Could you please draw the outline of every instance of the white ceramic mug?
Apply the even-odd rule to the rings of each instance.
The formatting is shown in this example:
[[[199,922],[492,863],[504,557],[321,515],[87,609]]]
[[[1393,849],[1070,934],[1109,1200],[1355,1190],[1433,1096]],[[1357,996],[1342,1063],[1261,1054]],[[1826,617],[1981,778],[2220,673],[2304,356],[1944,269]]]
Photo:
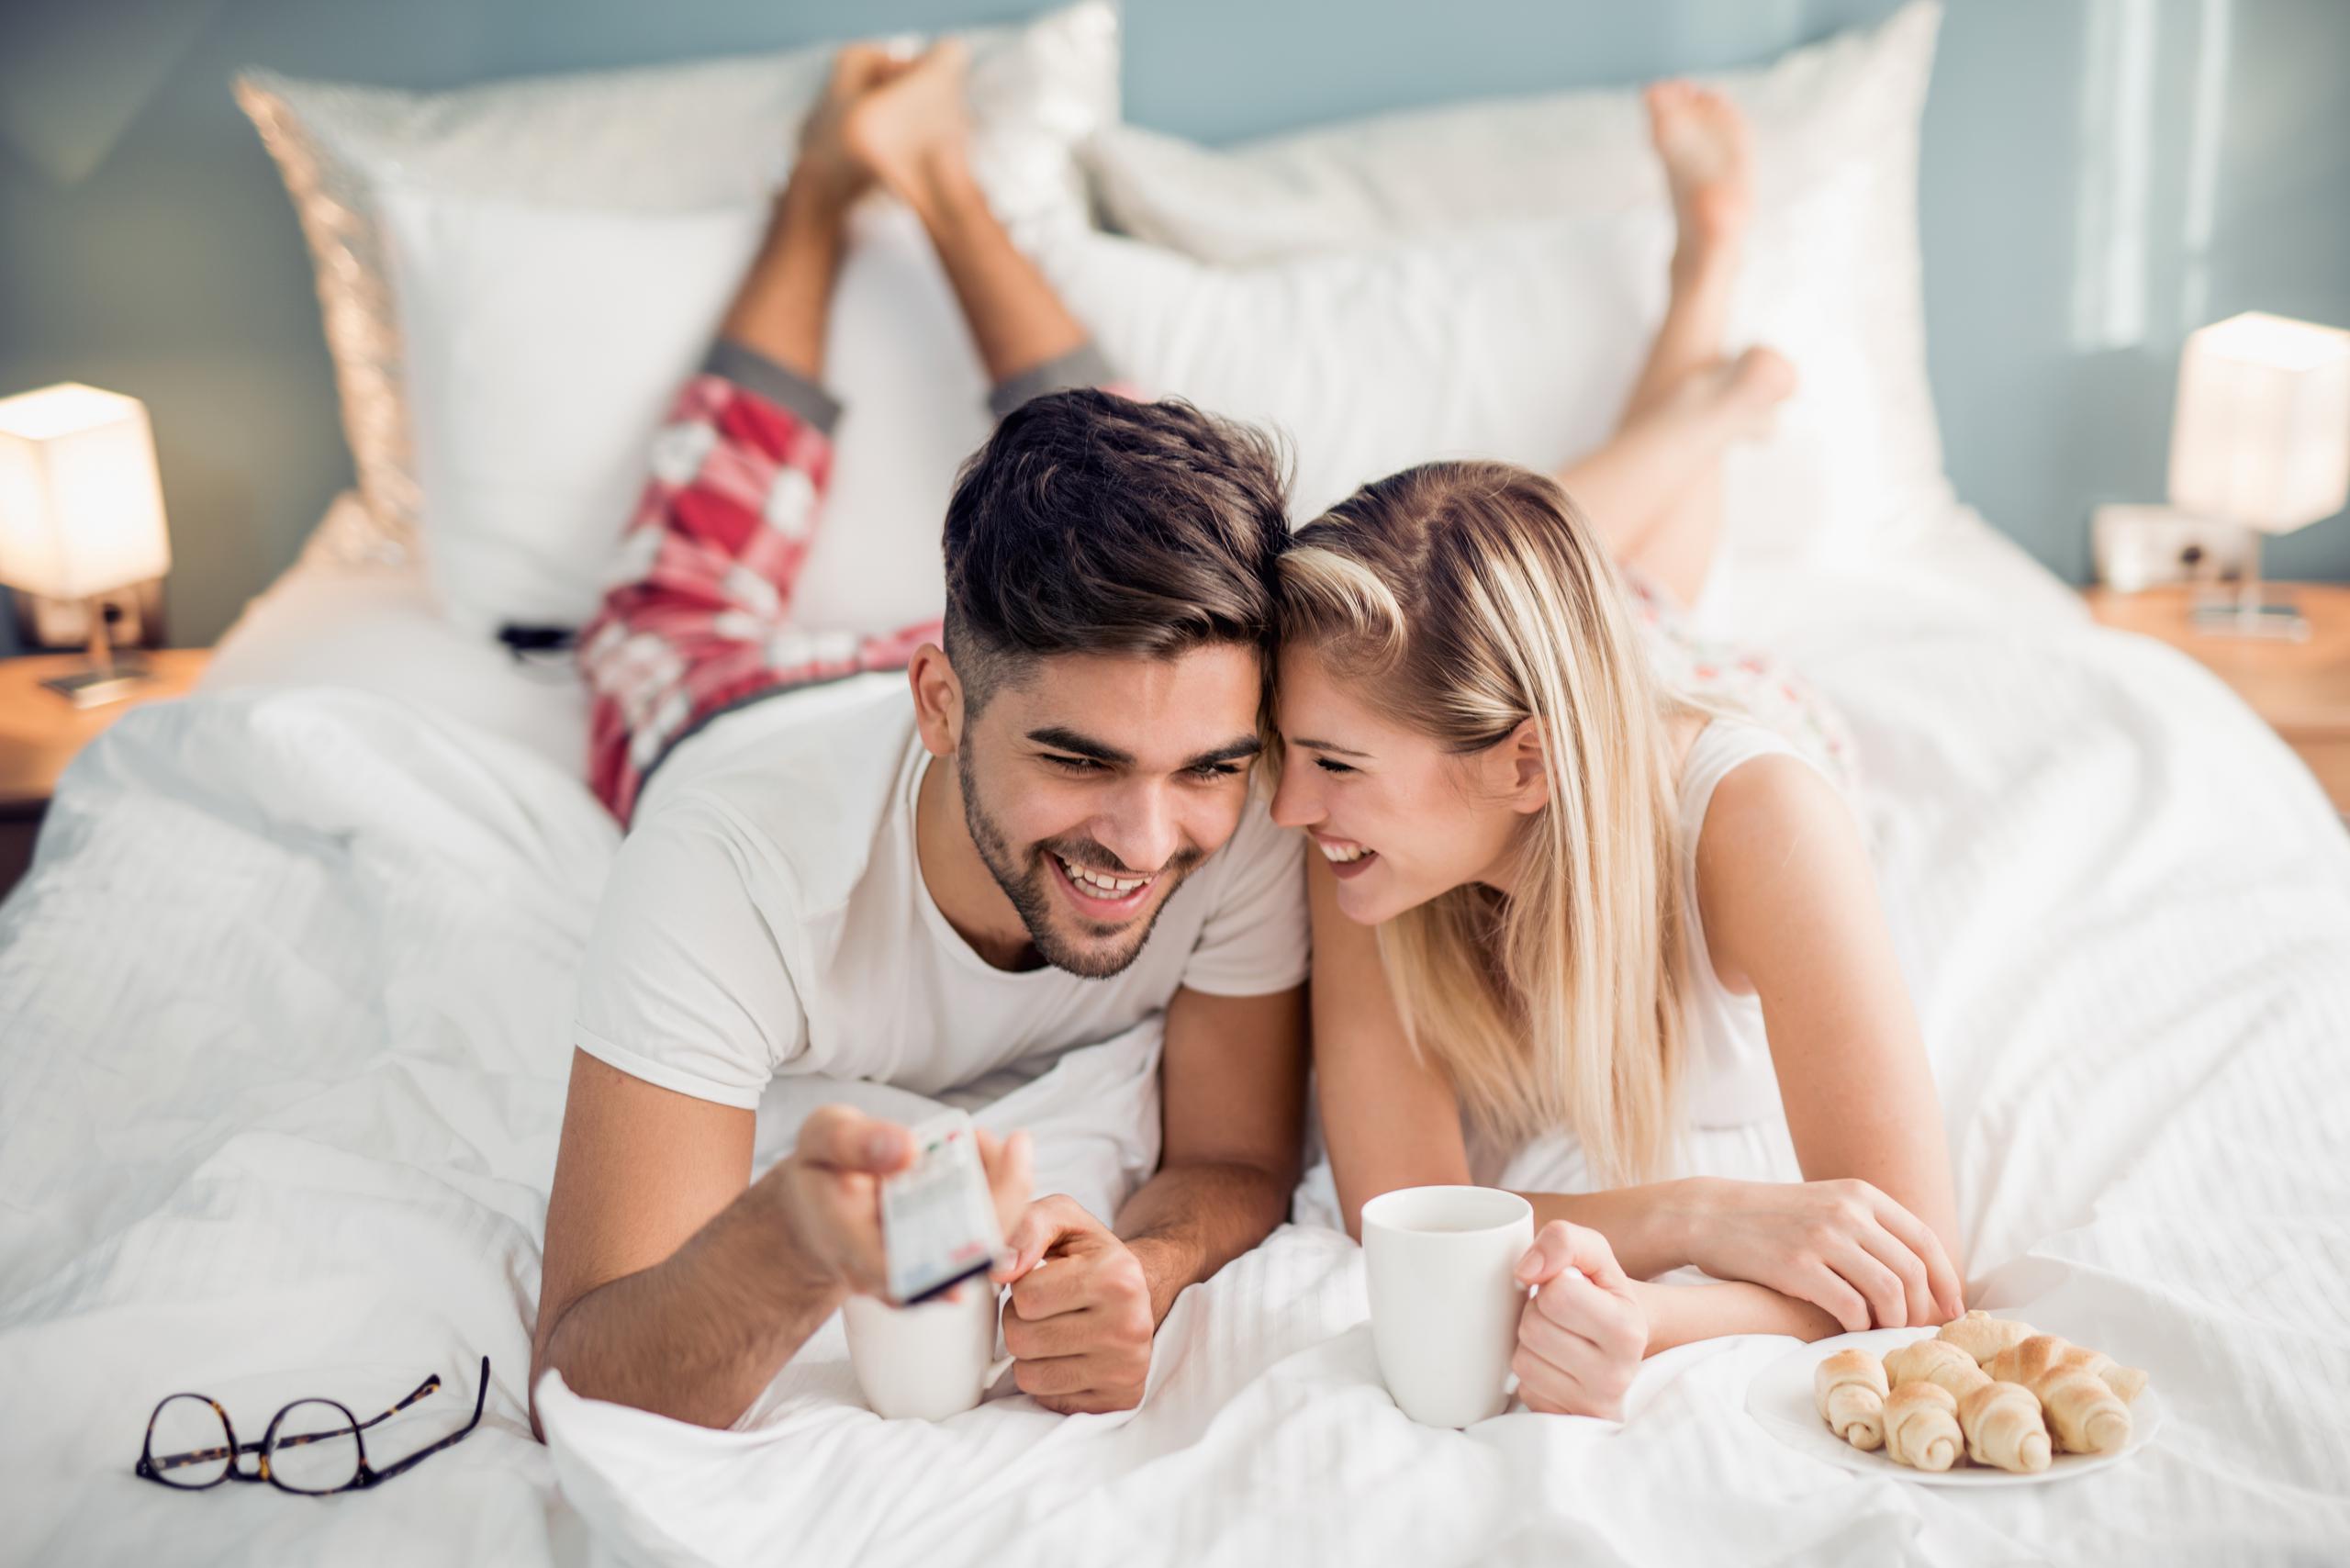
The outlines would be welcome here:
[[[1498,1414],[1505,1408],[1518,1319],[1528,1293],[1514,1272],[1535,1236],[1530,1204],[1522,1197],[1501,1190],[1473,1186],[1427,1186],[1390,1191],[1364,1204],[1361,1219],[1375,1350],[1383,1379],[1400,1409],[1424,1425],[1460,1428]]]
[[[843,1305],[852,1367],[869,1407],[884,1417],[940,1420],[973,1407],[1011,1364],[1012,1357],[997,1358],[1000,1294],[984,1278],[965,1282],[959,1300],[938,1298],[905,1308],[866,1295],[851,1295]]]

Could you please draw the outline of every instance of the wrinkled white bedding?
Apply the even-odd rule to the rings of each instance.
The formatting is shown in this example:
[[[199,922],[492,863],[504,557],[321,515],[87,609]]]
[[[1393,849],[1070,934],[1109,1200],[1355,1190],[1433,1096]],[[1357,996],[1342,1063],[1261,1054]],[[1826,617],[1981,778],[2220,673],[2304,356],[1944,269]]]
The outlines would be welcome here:
[[[2154,1371],[2170,1413],[2157,1445],[2110,1475],[2058,1486],[1959,1495],[1847,1475],[1781,1449],[1741,1414],[1746,1383],[1786,1341],[1725,1340],[1658,1358],[1626,1426],[1508,1414],[1464,1436],[1418,1428],[1393,1410],[1372,1368],[1356,1249],[1330,1230],[1295,1226],[1177,1304],[1139,1414],[1061,1419],[1009,1397],[939,1427],[880,1422],[858,1406],[832,1328],[736,1432],[710,1433],[544,1390],[551,1450],[529,1440],[521,1400],[541,1222],[561,1109],[571,974],[614,834],[571,777],[522,747],[388,699],[352,692],[236,691],[131,714],[74,767],[29,879],[0,912],[0,1561],[651,1561],[1317,1562],[2124,1560],[2317,1561],[2350,1537],[2350,840],[2279,742],[2183,656],[2090,628],[1988,539],[1954,532],[1932,553],[1843,575],[1737,585],[1732,620],[1766,633],[1843,707],[1864,745],[1884,888],[1942,1084],[1972,1251],[1972,1299],[2033,1316]],[[174,1389],[210,1391],[253,1430],[287,1397],[318,1393],[379,1407],[434,1371],[451,1384],[370,1442],[391,1457],[463,1420],[481,1352],[495,1364],[482,1430],[378,1494],[311,1504],[252,1486],[177,1496],[129,1476],[147,1408]],[[1148,1122],[1133,1042],[1023,1089],[997,1119],[1044,1122],[1071,1186],[1114,1184]]]

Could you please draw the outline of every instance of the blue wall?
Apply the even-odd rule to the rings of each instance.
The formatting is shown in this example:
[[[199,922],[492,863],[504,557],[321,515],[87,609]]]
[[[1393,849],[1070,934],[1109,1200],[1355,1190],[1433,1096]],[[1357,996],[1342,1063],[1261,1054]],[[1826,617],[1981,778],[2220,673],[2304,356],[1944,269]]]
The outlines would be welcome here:
[[[0,7],[0,394],[71,377],[139,395],[151,407],[178,560],[168,600],[175,641],[208,642],[292,555],[331,493],[351,482],[304,247],[272,167],[228,95],[238,66],[426,88],[519,73],[610,66],[1023,14],[1021,0],[715,0],[682,6],[622,0],[51,0]],[[2087,576],[2086,514],[2098,499],[2160,499],[2177,348],[2189,327],[2253,307],[2350,326],[2350,6],[2336,0],[1951,0],[1925,129],[1922,218],[1932,376],[1958,491],[2064,576]],[[1134,121],[1217,142],[1386,106],[1610,82],[1750,62],[1893,9],[1888,0],[1128,0],[1127,111]],[[2339,518],[2279,542],[2268,557],[2274,575],[2350,578],[2350,528]]]

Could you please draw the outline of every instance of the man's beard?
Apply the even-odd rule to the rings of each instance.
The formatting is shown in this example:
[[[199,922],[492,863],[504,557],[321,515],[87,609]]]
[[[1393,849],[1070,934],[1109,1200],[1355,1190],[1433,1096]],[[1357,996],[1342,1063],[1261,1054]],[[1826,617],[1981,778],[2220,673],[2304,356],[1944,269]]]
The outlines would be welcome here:
[[[1102,857],[1100,846],[1086,839],[1042,843],[1032,847],[1032,862],[1024,872],[1016,867],[1008,841],[981,804],[976,787],[968,733],[958,746],[957,767],[960,795],[969,834],[988,869],[1018,913],[1034,946],[1047,964],[1083,979],[1110,979],[1128,969],[1140,955],[1175,889],[1205,856],[1188,846],[1157,874],[1166,887],[1153,887],[1156,904],[1130,942],[1108,950],[1073,947],[1056,933],[1051,923],[1052,895],[1046,882],[1054,874],[1045,863],[1046,855],[1060,852],[1081,866]],[[1095,927],[1092,934],[1104,936],[1119,927]]]

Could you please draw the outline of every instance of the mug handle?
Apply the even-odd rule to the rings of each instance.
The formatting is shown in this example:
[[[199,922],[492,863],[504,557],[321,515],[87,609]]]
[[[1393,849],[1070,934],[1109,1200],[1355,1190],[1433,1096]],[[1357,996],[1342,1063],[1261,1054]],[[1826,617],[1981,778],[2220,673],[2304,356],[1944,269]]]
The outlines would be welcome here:
[[[1008,1284],[996,1294],[997,1324],[993,1345],[1000,1353],[986,1370],[981,1385],[983,1398],[1013,1365],[1016,1358],[1010,1354],[1002,1334],[1002,1315],[1009,1303],[1010,1290]]]
[[[1517,1398],[1520,1380],[1514,1371],[1506,1375],[1504,1386],[1505,1398],[1514,1403]],[[1530,1304],[1541,1287],[1538,1284],[1525,1287],[1520,1299],[1521,1313],[1526,1305]]]
[[[1012,1287],[1007,1283],[997,1294],[998,1325],[995,1346],[1004,1352],[989,1366],[985,1377],[982,1391],[990,1390],[1013,1366],[1017,1359],[1008,1352],[1002,1330],[1002,1314],[1008,1305]],[[1050,1260],[1041,1258],[1030,1271],[1034,1272],[1046,1267]]]

